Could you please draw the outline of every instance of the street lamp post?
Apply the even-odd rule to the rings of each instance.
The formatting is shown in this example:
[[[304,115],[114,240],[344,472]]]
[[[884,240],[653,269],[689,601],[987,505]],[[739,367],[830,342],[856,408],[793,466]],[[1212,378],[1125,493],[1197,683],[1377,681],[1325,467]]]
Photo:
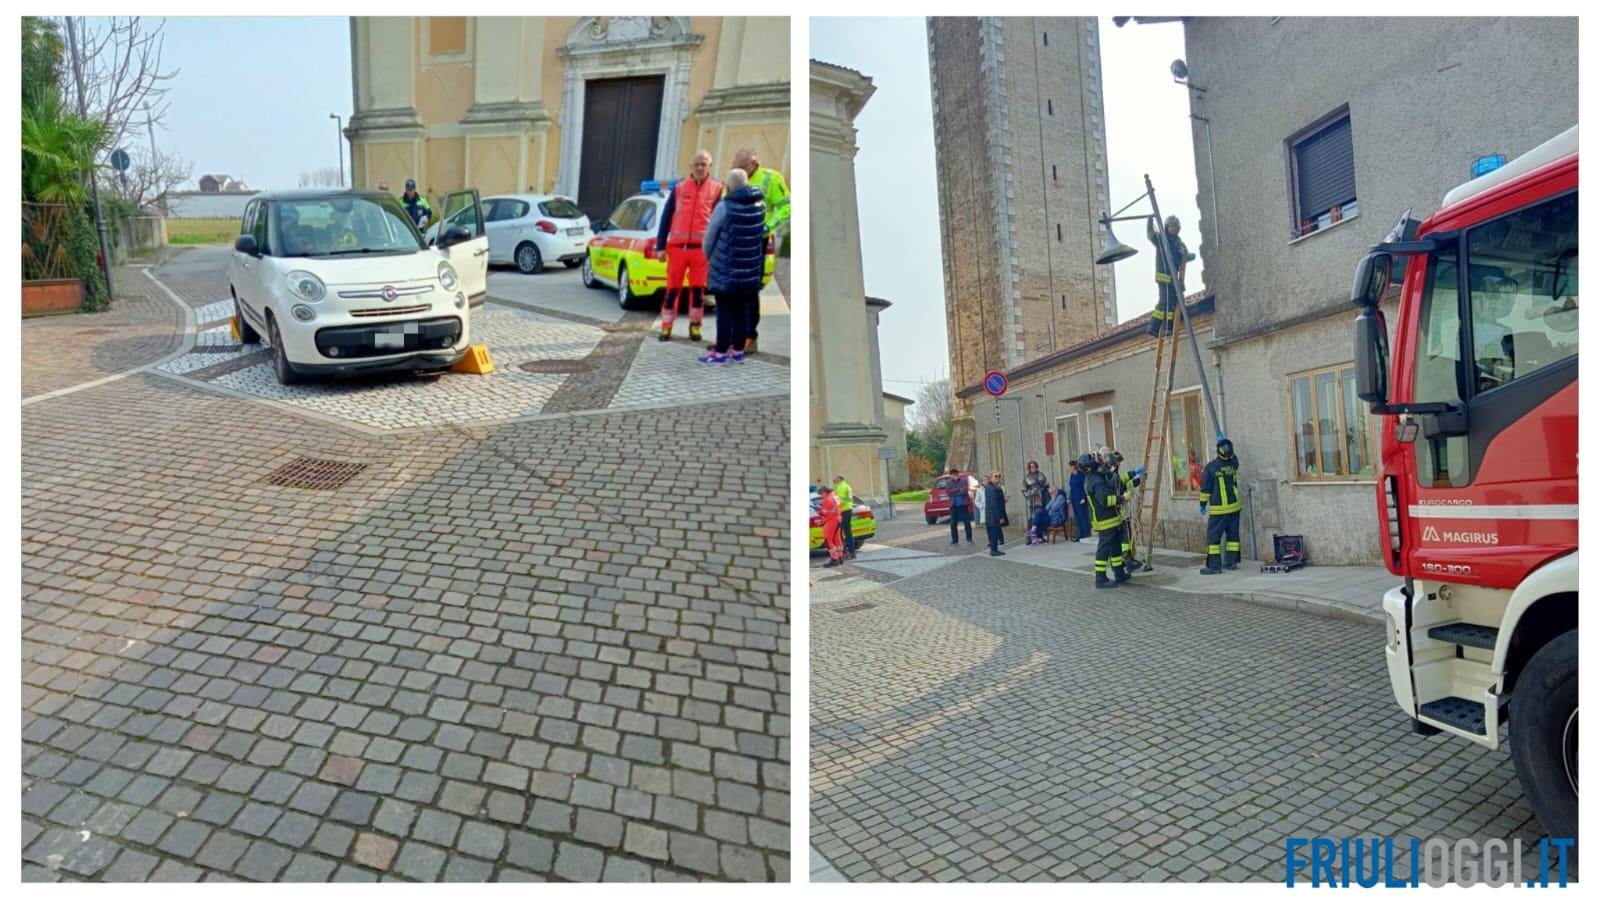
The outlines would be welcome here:
[[[1177,293],[1177,307],[1188,337],[1208,414],[1218,439],[1223,437],[1224,433],[1210,389],[1203,362],[1183,294],[1182,284],[1176,280],[1178,261],[1171,258],[1168,240],[1156,240],[1157,249],[1167,269],[1174,277],[1173,283]],[[1096,265],[1109,265],[1137,254],[1137,249],[1118,242],[1110,228],[1112,222],[1146,220],[1146,216],[1138,215],[1124,216],[1120,214],[1142,200],[1149,198],[1153,218],[1164,236],[1164,225],[1150,177],[1145,174],[1146,191],[1112,215],[1102,216],[1100,220],[1107,230],[1107,246],[1095,260]]]
[[[112,260],[109,250],[105,223],[98,197],[97,180],[92,169],[89,174],[92,198],[95,208],[95,220],[99,243],[108,301],[113,297],[111,272]],[[80,117],[88,118],[83,80],[73,17],[67,16],[65,20],[69,47],[77,89]]]
[[[341,188],[345,182],[343,164],[343,149],[342,118],[336,113],[330,113],[329,117],[335,119],[336,123],[336,141],[338,149],[339,159],[340,184]]]

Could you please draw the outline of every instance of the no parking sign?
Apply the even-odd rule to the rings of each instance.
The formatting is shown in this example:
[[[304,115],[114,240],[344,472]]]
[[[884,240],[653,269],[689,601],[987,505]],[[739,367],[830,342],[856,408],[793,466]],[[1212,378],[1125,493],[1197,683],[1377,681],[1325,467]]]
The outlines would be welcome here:
[[[986,393],[994,397],[1000,397],[1005,393],[1008,387],[1008,381],[1004,373],[998,370],[992,370],[986,374],[983,382]]]

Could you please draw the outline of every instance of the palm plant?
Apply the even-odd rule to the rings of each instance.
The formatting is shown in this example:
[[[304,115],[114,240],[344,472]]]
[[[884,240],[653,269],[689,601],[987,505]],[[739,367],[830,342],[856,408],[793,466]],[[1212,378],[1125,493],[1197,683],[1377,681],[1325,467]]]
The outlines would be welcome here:
[[[106,126],[100,122],[87,120],[62,108],[62,102],[57,95],[43,94],[33,107],[23,109],[21,142],[23,154],[23,194],[30,201],[81,205],[89,199],[89,179],[96,164],[94,159],[106,140]]]

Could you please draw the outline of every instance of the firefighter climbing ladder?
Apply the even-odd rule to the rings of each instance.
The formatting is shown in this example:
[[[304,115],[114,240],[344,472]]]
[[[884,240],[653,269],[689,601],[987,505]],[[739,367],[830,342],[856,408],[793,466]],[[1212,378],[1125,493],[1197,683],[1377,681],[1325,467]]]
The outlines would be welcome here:
[[[1163,236],[1155,242],[1166,271],[1174,274],[1173,286],[1177,298],[1175,313],[1182,321],[1183,333],[1174,327],[1169,336],[1164,325],[1158,329],[1151,403],[1142,464],[1144,472],[1134,496],[1129,541],[1135,545],[1144,540],[1143,570],[1152,570],[1153,543],[1160,510],[1161,486],[1170,461],[1167,454],[1170,407],[1169,397],[1174,383],[1176,363],[1183,336],[1189,337],[1196,375],[1212,425],[1219,440],[1224,433],[1211,392],[1186,302],[1182,282],[1176,278],[1180,261],[1170,257],[1170,244]],[[1135,251],[1120,244],[1109,231],[1113,221],[1142,220],[1143,216],[1121,217],[1123,212],[1141,200],[1149,198],[1155,227],[1160,230],[1164,224],[1150,177],[1146,174],[1144,194],[1113,214],[1100,218],[1106,227],[1108,246],[1096,263],[1102,264],[1131,256]],[[1154,470],[1154,490],[1147,508],[1144,495],[1151,487],[1152,461],[1156,462]]]

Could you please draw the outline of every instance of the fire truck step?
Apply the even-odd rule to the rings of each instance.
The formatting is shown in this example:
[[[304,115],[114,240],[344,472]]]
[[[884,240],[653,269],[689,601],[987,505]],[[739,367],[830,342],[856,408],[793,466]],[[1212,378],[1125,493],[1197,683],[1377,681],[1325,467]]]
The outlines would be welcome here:
[[[1420,711],[1421,717],[1481,736],[1485,733],[1485,710],[1483,704],[1458,697],[1447,697],[1421,705]]]
[[[1495,647],[1498,634],[1498,628],[1459,622],[1429,628],[1429,638],[1439,641],[1458,645],[1491,650]]]

